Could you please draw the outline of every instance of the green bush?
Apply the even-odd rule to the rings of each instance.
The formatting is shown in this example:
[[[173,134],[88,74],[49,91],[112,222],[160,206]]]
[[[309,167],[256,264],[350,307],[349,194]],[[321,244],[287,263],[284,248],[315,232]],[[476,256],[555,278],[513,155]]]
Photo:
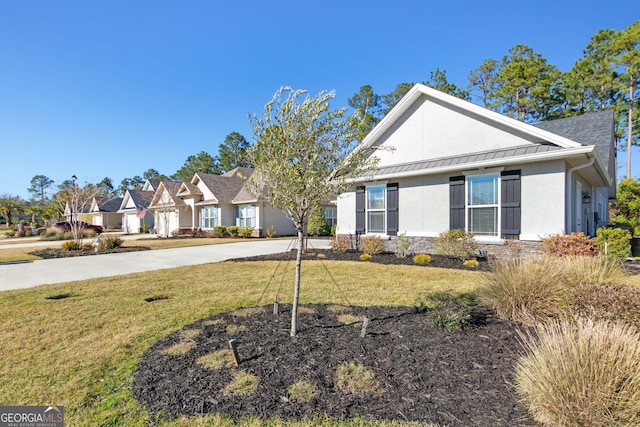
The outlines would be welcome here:
[[[68,240],[63,243],[62,248],[67,251],[77,251],[82,249],[82,245],[79,241],[73,240]]]
[[[631,234],[627,229],[621,228],[601,228],[597,230],[597,236],[596,241],[600,254],[613,259],[622,260],[626,260],[629,256],[631,249],[630,238],[631,240]]]
[[[430,308],[428,315],[434,324],[444,327],[452,331],[460,330],[471,318],[468,307],[464,304],[463,300],[452,295],[446,292],[434,292],[427,297],[427,304]]]
[[[473,234],[460,229],[456,229],[443,232],[436,237],[435,242],[434,251],[439,254],[453,257],[461,261],[465,261],[471,259],[475,259],[475,254],[478,249],[478,245],[474,238]]]
[[[520,334],[527,354],[520,358],[516,367],[516,384],[517,390],[535,421],[546,426],[640,426],[640,338],[638,331],[628,325],[582,319],[577,321],[563,321],[538,325],[535,334]]]
[[[427,254],[419,254],[415,256],[414,255],[413,262],[416,264],[427,264],[431,262],[432,260],[431,256]]]
[[[312,236],[325,236],[330,234],[331,230],[327,223],[323,207],[315,207],[312,211],[308,221],[307,230],[308,234]]]
[[[240,227],[236,226],[227,226],[226,229],[227,233],[232,237],[236,237],[239,235],[239,231]]]
[[[5,232],[5,234],[8,238],[12,238],[15,237],[16,233],[17,232],[13,230],[9,230]]]
[[[366,254],[372,255],[376,255],[381,253],[385,250],[384,243],[379,236],[365,236],[360,238],[359,245],[359,250]]]
[[[223,226],[214,226],[213,230],[212,232],[214,237],[220,238],[225,236],[227,233],[227,227]]]
[[[248,238],[252,236],[254,231],[254,227],[250,226],[242,226],[244,227],[239,227],[238,231],[238,235],[243,238]]]
[[[580,256],[598,256],[598,247],[595,240],[581,232],[574,232],[568,235],[564,234],[555,234],[542,238],[542,250],[545,254],[558,257],[575,255]]]

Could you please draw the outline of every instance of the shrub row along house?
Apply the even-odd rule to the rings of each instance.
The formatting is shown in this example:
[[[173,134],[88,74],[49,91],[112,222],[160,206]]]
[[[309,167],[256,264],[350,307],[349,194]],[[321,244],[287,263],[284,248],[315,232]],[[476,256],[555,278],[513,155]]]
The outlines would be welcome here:
[[[387,249],[393,249],[401,233],[412,240],[414,250],[425,251],[431,249],[434,237],[446,230],[461,229],[474,233],[479,243],[486,243],[489,252],[509,238],[524,242],[538,242],[542,236],[557,233],[583,232],[593,236],[597,228],[608,224],[608,201],[615,198],[616,180],[616,155],[613,112],[608,110],[534,125],[527,124],[419,84],[414,86],[362,141],[360,149],[382,148],[371,153],[380,159],[375,170],[353,180],[353,188],[338,197],[337,235],[376,235],[387,239]]]

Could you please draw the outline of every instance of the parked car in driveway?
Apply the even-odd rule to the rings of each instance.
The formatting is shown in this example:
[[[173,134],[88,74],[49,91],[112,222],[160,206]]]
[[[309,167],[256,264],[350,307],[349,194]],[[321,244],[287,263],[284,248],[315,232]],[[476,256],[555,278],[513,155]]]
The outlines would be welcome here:
[[[79,222],[74,221],[73,224],[85,230],[91,230],[99,234],[105,231],[104,227],[97,225],[90,224],[82,221],[77,221]],[[65,221],[57,222],[52,225],[53,228],[57,228],[66,231],[70,231],[72,227],[72,223]]]

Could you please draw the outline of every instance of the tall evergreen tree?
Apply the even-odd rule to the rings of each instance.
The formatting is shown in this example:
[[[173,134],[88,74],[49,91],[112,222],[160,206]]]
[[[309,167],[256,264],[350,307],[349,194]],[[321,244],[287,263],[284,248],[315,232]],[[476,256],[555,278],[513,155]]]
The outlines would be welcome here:
[[[472,70],[468,76],[470,91],[480,103],[483,107],[495,110],[497,107],[494,100],[496,88],[496,74],[498,66],[498,62],[493,59],[487,59],[476,69]]]
[[[437,68],[430,73],[430,79],[424,84],[442,92],[455,96],[462,99],[469,100],[469,91],[461,89],[454,84],[449,82],[446,74],[446,70],[441,70]]]
[[[500,103],[499,111],[509,116],[522,121],[531,122],[548,118],[553,106],[553,93],[559,82],[560,72],[555,66],[548,64],[545,58],[526,45],[519,44],[511,48],[508,54],[503,57],[496,75],[497,89],[495,93],[497,99]]]
[[[33,198],[37,200],[40,206],[44,206],[47,201],[49,188],[54,184],[54,180],[51,179],[46,176],[42,175],[36,175],[30,180],[30,185],[27,190],[33,195]]]
[[[348,105],[355,110],[357,114],[353,117],[352,124],[355,130],[357,140],[362,141],[381,119],[380,110],[380,96],[375,93],[371,85],[365,85],[360,87],[360,91],[347,100]]]
[[[244,136],[237,132],[233,132],[227,135],[223,143],[219,146],[218,153],[217,170],[213,173],[226,172],[237,167],[252,167],[252,166],[248,158],[248,150],[250,145]]]
[[[414,85],[415,83],[404,82],[397,85],[395,89],[391,92],[387,94],[381,96],[383,103],[381,110],[383,116],[387,114]]]
[[[214,174],[219,171],[219,166],[217,160],[205,151],[202,151],[196,155],[192,155],[187,158],[184,164],[176,173],[171,176],[172,179],[176,179],[185,182],[190,182],[195,173],[201,173]]]

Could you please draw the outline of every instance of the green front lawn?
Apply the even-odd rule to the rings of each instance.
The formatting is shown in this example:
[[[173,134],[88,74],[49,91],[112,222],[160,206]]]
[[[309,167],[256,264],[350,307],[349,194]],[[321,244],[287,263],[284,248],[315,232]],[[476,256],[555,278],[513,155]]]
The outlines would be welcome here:
[[[151,416],[132,396],[132,379],[138,358],[157,340],[198,319],[237,308],[256,305],[278,262],[227,262],[67,283],[0,293],[0,352],[3,362],[0,366],[0,401],[4,405],[64,405],[67,426],[115,425],[126,426],[144,426],[150,424]],[[324,262],[352,305],[412,305],[424,302],[427,294],[436,291],[473,292],[482,272],[351,262]],[[301,303],[347,304],[328,273],[319,261],[304,261]],[[271,284],[260,304],[270,304],[282,280],[281,304],[291,303],[294,267],[290,265],[284,277],[279,276]],[[161,426],[237,425],[223,416],[214,415],[160,422]],[[331,426],[331,421],[320,416],[317,420],[302,423],[273,420],[243,420],[239,425]],[[350,426],[376,425],[381,426],[412,425],[400,423],[370,423],[355,420]]]

